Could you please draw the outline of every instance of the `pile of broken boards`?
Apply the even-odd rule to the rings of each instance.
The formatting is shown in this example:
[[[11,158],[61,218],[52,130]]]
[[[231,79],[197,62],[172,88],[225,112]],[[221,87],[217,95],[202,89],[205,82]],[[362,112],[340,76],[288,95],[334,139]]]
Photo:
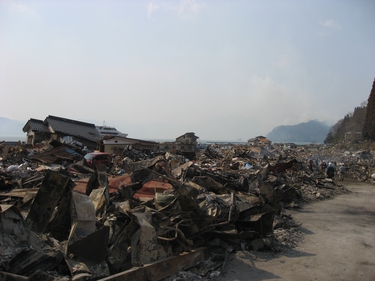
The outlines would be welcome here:
[[[256,160],[242,151],[231,150],[226,156],[209,150],[193,161],[177,155],[167,154],[140,161],[123,161],[120,168],[126,172],[120,175],[110,175],[105,167],[99,166],[94,171],[76,163],[75,169],[65,168],[63,164],[59,169],[21,169],[9,172],[5,167],[1,173],[0,216],[0,279],[11,280],[128,280],[159,280],[202,262],[199,271],[202,276],[224,267],[229,252],[244,249],[273,249],[275,240],[274,229],[286,227],[288,218],[283,213],[283,208],[297,206],[302,199],[304,189],[331,191],[340,187],[331,182],[325,182],[323,178],[317,181],[294,159],[273,164]],[[77,156],[70,151],[72,159]]]

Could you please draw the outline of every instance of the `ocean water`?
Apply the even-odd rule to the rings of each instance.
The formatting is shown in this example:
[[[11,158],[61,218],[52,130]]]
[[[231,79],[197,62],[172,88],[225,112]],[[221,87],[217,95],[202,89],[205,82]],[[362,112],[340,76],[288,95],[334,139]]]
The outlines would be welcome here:
[[[3,141],[19,141],[23,142],[21,141],[26,141],[26,136],[0,136],[0,142]]]
[[[313,142],[294,142],[294,144],[299,145],[305,145],[314,144],[319,145],[324,143],[319,142],[315,142],[311,141]]]

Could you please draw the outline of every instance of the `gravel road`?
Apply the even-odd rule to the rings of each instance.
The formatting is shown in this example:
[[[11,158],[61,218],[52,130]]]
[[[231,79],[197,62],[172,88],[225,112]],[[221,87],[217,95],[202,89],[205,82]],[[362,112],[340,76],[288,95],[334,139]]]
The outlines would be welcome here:
[[[375,185],[353,181],[347,181],[343,183],[352,193],[340,195],[333,199],[310,204],[297,211],[291,212],[296,223],[302,223],[298,230],[304,233],[303,239],[296,248],[279,253],[245,251],[236,253],[231,259],[227,266],[227,273],[218,280],[290,280],[352,280],[371,281],[375,280]]]

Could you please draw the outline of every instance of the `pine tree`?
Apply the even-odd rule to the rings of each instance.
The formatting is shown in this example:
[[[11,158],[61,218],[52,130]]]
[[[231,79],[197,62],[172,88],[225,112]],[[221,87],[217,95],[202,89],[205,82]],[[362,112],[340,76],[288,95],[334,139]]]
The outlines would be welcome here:
[[[364,138],[369,139],[375,141],[375,78],[374,80],[370,94],[368,100],[366,114],[363,129],[362,133],[363,133]]]

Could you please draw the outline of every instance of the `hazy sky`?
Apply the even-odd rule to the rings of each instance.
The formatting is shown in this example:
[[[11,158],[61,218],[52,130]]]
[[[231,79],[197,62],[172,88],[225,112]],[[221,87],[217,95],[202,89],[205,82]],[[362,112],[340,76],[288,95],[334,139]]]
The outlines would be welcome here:
[[[269,0],[229,1],[56,1],[46,0],[16,1],[0,0],[0,76],[1,116],[26,122],[30,118],[44,119],[49,115],[84,121],[112,126],[134,138],[157,139],[175,138],[191,130],[203,140],[245,140],[258,135],[265,135],[278,125],[293,125],[313,119],[334,123],[368,99],[375,75],[375,0],[317,0],[273,1]]]

